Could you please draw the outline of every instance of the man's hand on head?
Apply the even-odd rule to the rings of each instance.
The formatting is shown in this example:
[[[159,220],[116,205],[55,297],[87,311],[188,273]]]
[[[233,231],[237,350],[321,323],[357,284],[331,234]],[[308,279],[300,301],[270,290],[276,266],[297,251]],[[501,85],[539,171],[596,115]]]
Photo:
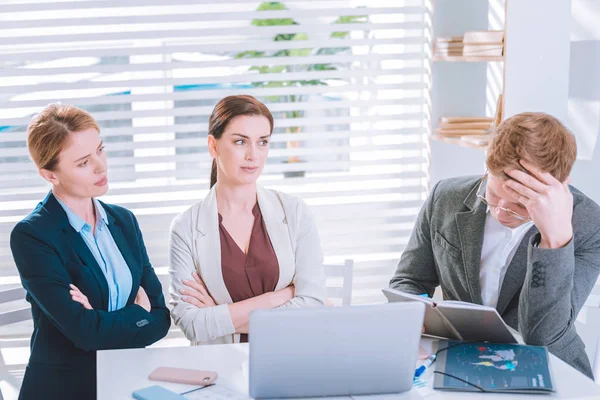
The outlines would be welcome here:
[[[532,220],[540,232],[541,236],[539,247],[544,248],[560,248],[566,246],[571,240],[573,236],[572,218],[573,206],[573,197],[569,189],[570,177],[564,183],[558,180],[549,173],[543,172],[537,167],[526,161],[520,160],[521,165],[531,174],[518,170],[506,170],[505,172],[511,179],[504,181],[503,188],[512,198],[526,207]]]

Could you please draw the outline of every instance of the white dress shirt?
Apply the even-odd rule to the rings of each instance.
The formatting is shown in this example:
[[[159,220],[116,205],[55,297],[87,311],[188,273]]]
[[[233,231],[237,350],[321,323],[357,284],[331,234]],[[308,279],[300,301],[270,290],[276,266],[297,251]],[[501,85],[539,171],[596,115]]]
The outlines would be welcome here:
[[[532,221],[524,223],[516,228],[512,229],[503,225],[494,219],[490,211],[488,210],[486,217],[479,275],[482,299],[484,305],[492,307],[496,307],[498,300],[500,290],[508,267],[518,247],[527,231],[534,225]]]

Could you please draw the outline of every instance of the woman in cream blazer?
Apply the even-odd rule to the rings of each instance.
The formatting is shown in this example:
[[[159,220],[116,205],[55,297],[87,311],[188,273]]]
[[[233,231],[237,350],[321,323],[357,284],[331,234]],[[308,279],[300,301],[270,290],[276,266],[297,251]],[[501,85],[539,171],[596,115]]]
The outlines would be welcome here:
[[[306,204],[299,198],[262,187],[256,183],[268,154],[268,139],[272,131],[273,119],[266,106],[250,96],[230,96],[223,99],[216,105],[209,122],[209,151],[214,158],[211,176],[211,190],[203,200],[176,217],[172,222],[170,240],[171,316],[193,345],[240,342],[240,334],[246,334],[249,311],[262,308],[323,306],[326,294],[322,252],[314,220]],[[225,283],[222,265],[222,245],[225,235],[231,240],[238,231],[237,221],[244,218],[231,218],[228,225],[234,234],[230,235],[223,231],[227,218],[227,210],[240,206],[241,199],[249,199],[259,210],[271,245],[280,269],[274,290],[243,301],[235,305]],[[237,250],[243,250],[247,255],[254,236],[242,228],[243,234],[236,237],[246,239]],[[246,210],[253,206],[246,204]]]

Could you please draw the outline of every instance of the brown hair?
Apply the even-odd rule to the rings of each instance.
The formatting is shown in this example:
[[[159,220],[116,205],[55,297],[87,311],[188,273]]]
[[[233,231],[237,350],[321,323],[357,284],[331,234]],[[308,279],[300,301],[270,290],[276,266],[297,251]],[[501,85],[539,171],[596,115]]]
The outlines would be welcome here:
[[[28,126],[27,135],[27,144],[30,155],[36,166],[40,169],[54,170],[59,162],[59,155],[65,146],[71,133],[79,132],[93,128],[100,132],[100,129],[97,123],[90,114],[83,110],[71,105],[49,104],[39,114],[35,115]]]
[[[237,95],[226,97],[220,100],[216,105],[210,117],[209,121],[208,134],[213,136],[215,139],[219,139],[222,135],[228,124],[236,117],[241,115],[252,116],[263,116],[267,118],[270,124],[270,133],[272,133],[274,124],[274,120],[272,115],[268,108],[261,102],[255,98],[249,95]],[[210,187],[212,188],[217,181],[217,171],[216,160],[213,159],[211,170]]]
[[[521,159],[532,163],[543,171],[549,173],[561,182],[565,181],[569,175],[576,158],[577,150],[575,137],[556,117],[540,112],[528,112],[515,115],[501,123],[495,130],[496,135],[492,140],[488,148],[488,153],[486,162],[488,170],[493,174],[505,178],[509,178],[503,171],[508,168],[517,169],[527,172],[519,163]]]

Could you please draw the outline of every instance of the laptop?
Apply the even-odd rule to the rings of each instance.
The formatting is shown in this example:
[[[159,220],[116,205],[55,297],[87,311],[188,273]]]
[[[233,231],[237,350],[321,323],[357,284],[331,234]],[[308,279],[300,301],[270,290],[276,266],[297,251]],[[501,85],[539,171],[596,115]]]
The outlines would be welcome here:
[[[253,311],[250,315],[249,330],[249,393],[252,398],[278,398],[397,393],[410,390],[412,386],[425,308],[424,304],[416,302],[406,303],[395,303],[365,306],[262,310]]]

